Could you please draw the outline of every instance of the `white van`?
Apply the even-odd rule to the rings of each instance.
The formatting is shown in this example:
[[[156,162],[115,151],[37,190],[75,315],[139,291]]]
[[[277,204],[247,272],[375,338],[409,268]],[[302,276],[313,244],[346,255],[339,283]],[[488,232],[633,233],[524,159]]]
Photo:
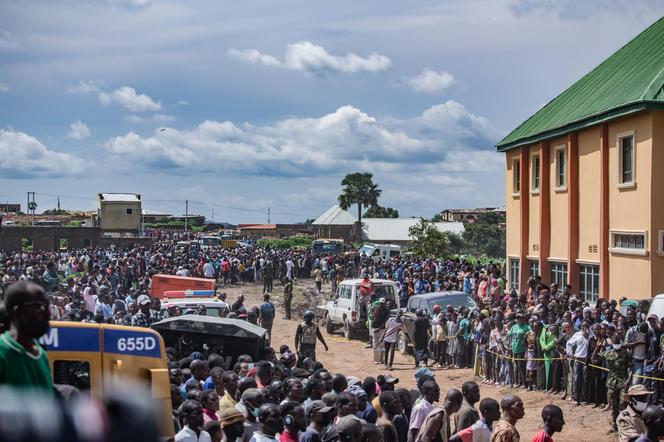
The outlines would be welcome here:
[[[367,332],[367,308],[366,304],[362,302],[359,288],[362,281],[362,279],[343,280],[338,286],[336,291],[334,300],[327,302],[323,308],[324,312],[326,330],[330,335],[335,331],[337,327],[342,327],[344,336],[349,339],[358,334]],[[399,308],[399,299],[397,294],[396,285],[394,281],[382,279],[372,279],[374,286],[374,290],[378,298],[385,298],[392,303],[390,309]]]
[[[360,255],[370,257],[375,262],[379,261],[380,259],[387,260],[391,258],[400,256],[401,252],[401,246],[392,244],[364,244],[359,250]]]
[[[648,313],[647,315],[654,314],[660,319],[664,317],[664,294],[660,294],[655,296],[651,303]]]

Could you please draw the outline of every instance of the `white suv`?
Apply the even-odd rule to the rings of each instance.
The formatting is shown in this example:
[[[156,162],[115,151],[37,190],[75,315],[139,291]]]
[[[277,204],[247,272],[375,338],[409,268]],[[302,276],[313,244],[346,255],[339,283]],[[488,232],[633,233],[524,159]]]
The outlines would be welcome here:
[[[349,339],[361,332],[367,332],[367,305],[362,301],[360,293],[360,286],[362,279],[343,280],[338,286],[335,295],[334,300],[328,302],[323,306],[326,330],[330,335],[335,331],[337,327],[342,327],[344,336]],[[392,303],[391,308],[399,308],[399,299],[397,295],[396,285],[394,281],[382,279],[373,279],[374,289],[378,298],[385,298]]]

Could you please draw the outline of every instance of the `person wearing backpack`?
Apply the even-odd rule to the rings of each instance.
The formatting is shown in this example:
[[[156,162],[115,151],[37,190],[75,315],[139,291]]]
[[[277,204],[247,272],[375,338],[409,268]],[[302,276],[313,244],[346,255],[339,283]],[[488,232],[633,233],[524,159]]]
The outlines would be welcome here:
[[[268,343],[271,341],[271,332],[275,315],[275,309],[274,305],[270,301],[270,295],[266,293],[264,296],[264,301],[259,308],[260,312],[259,321],[260,326],[266,329],[266,339]]]

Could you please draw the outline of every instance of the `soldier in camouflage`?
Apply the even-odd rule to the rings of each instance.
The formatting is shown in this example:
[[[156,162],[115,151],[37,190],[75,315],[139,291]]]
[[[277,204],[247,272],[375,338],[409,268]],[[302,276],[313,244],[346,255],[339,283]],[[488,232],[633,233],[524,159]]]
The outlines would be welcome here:
[[[621,397],[628,379],[628,375],[631,362],[631,356],[628,350],[622,346],[622,335],[619,329],[610,341],[606,342],[606,349],[601,353],[601,357],[605,360],[609,372],[607,378],[607,393],[608,403],[612,411],[612,425],[611,432],[617,431],[616,420],[620,411]],[[605,342],[598,342],[597,347],[604,346]]]

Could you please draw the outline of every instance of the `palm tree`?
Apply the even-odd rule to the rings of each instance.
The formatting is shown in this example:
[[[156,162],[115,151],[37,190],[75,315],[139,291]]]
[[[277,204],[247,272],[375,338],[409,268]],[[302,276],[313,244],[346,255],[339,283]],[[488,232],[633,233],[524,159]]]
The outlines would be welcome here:
[[[382,191],[372,180],[373,174],[366,172],[355,172],[357,173],[347,174],[341,182],[343,192],[338,198],[340,208],[347,211],[351,205],[356,204],[358,212],[358,221],[353,236],[355,240],[361,240],[362,222],[362,208],[377,205],[377,201]]]

